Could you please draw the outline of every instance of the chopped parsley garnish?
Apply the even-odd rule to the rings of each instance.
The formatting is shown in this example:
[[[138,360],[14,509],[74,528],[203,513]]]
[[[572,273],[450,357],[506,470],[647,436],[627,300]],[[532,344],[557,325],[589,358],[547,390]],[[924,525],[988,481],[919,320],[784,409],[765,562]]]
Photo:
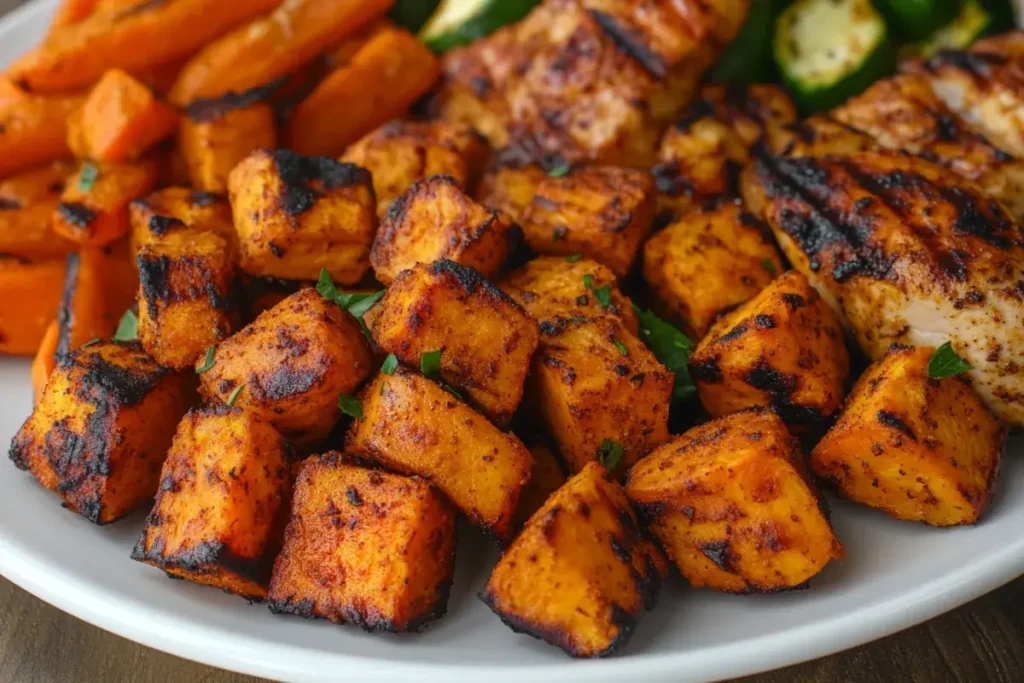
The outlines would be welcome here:
[[[565,257],[565,261],[570,263],[574,263],[578,261],[582,258],[582,253],[577,252]]]
[[[618,350],[621,355],[625,357],[629,355],[628,349],[620,340],[613,336],[611,338],[612,342]]]
[[[592,274],[585,274],[583,277],[583,281],[584,287],[588,290],[592,290],[594,283],[594,278]]]
[[[592,291],[599,304],[602,309],[608,309],[611,305],[612,302],[611,297],[611,290],[610,285],[605,285]]]
[[[569,174],[571,170],[571,165],[567,163],[562,163],[555,166],[548,171],[548,177],[555,178],[563,177]]]
[[[214,358],[215,346],[212,345],[208,347],[203,365],[195,369],[196,374],[201,374],[206,372],[212,368],[214,364]]]
[[[678,329],[662,320],[652,312],[643,310],[634,305],[639,321],[640,337],[662,365],[674,373],[675,379],[672,396],[675,401],[689,398],[695,391],[688,369],[688,360],[693,347],[692,341]]]
[[[387,375],[393,375],[398,366],[398,358],[393,354],[389,354],[381,366],[381,372]]]
[[[598,460],[600,464],[608,470],[613,470],[620,462],[624,455],[624,448],[621,444],[606,438],[602,442],[598,450]]]
[[[769,258],[764,258],[761,262],[762,268],[768,272],[773,276],[777,275],[777,270],[775,265],[773,261]]]
[[[234,404],[244,385],[245,384],[239,384],[230,394],[227,400],[226,405],[230,407],[234,406]]]
[[[126,342],[133,341],[138,339],[138,319],[135,313],[131,310],[127,310],[122,317],[112,340],[119,342]]]
[[[439,375],[440,363],[442,351],[439,349],[421,354],[420,363],[421,372],[428,377],[435,378]]]
[[[376,292],[342,292],[337,289],[332,278],[326,269],[322,268],[316,288],[321,296],[333,302],[357,318],[366,333],[367,331],[363,318],[364,314],[378,302],[385,294],[384,290]]]
[[[942,379],[958,375],[971,370],[973,366],[960,357],[953,349],[950,342],[946,342],[935,351],[929,360],[928,369],[928,377],[934,379]]]
[[[342,413],[353,418],[361,418],[363,414],[362,402],[357,398],[344,394],[340,394],[338,401],[338,406]]]
[[[80,348],[84,348],[100,343],[101,339],[99,338],[95,338],[83,343],[80,347]]]
[[[82,166],[79,175],[78,186],[78,190],[82,192],[90,192],[93,188],[98,177],[99,172],[96,166],[90,162],[85,162]]]

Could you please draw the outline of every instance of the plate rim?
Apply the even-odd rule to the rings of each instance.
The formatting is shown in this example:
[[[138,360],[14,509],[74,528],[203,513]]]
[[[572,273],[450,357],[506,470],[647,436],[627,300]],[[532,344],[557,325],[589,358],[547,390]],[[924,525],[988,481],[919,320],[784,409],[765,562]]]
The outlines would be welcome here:
[[[434,680],[475,683],[485,676],[490,683],[521,683],[525,674],[535,683],[563,683],[569,677],[602,683],[640,675],[656,680],[693,681],[739,677],[774,670],[843,651],[917,625],[983,595],[1024,574],[1024,536],[939,577],[926,581],[899,597],[789,629],[699,649],[657,653],[639,653],[608,660],[572,660],[510,668],[471,664],[392,661],[337,652],[329,653],[267,640],[146,609],[145,603],[84,582],[65,566],[41,560],[9,538],[0,524],[0,574],[34,596],[87,623],[143,645],[182,658],[244,674],[285,681],[325,680],[333,671],[345,671],[345,676],[385,681]],[[32,0],[0,17],[0,37],[21,29],[34,34],[56,4],[56,0]]]

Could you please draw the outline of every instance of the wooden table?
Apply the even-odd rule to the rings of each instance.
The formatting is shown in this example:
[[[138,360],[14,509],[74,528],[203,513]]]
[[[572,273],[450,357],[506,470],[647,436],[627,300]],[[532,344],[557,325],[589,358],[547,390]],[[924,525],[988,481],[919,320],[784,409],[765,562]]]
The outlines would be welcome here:
[[[855,681],[940,683],[945,681],[989,683],[1018,683],[1024,675],[1024,577],[998,591],[924,625],[871,644],[835,656],[747,679],[745,683],[851,682]],[[241,683],[259,680],[182,660],[147,648],[101,630],[65,614],[0,578],[0,683],[58,683],[86,681],[149,683],[180,681],[211,683]],[[23,0],[0,0],[0,16],[20,4]]]

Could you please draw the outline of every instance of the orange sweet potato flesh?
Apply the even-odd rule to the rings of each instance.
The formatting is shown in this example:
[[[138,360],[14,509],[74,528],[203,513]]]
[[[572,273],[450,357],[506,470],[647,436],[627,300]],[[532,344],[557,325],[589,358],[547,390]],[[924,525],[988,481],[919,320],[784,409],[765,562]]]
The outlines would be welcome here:
[[[60,301],[62,284],[64,279],[64,263],[61,259],[30,263],[7,257],[0,260],[0,354],[32,356],[41,344],[54,311]]]
[[[288,0],[275,12],[239,28],[209,45],[198,53],[183,70],[170,94],[171,101],[179,105],[186,105],[198,99],[213,98],[232,92],[242,92],[257,87],[294,71],[322,54],[362,26],[387,12],[394,0],[365,0],[342,2],[335,0]]]
[[[92,90],[84,104],[70,119],[68,131],[68,145],[77,157],[107,163],[123,163],[136,160],[160,141],[174,134],[178,127],[178,116],[175,109],[156,98],[147,87],[130,75],[119,69],[108,70]]]
[[[294,111],[287,127],[287,138],[292,149],[303,154],[337,156],[344,152],[345,148],[387,121],[399,116],[432,87],[440,72],[437,58],[409,32],[385,25],[370,38],[348,63],[327,76],[315,90]]]
[[[43,338],[38,348],[31,367],[31,377],[35,403],[39,402],[46,383],[55,366],[58,335],[59,328],[56,320],[52,320],[47,327]]]
[[[79,95],[65,95],[46,97],[29,93],[19,86],[8,76],[0,74],[0,178],[8,176],[15,172],[71,156],[67,143],[67,119],[84,103],[84,97]]]
[[[73,243],[53,233],[51,229],[51,219],[64,187],[65,180],[72,170],[71,166],[63,162],[56,162],[52,164],[14,175],[0,182],[0,254],[7,254],[30,260],[40,260],[63,257],[76,247]]]
[[[51,93],[87,88],[111,68],[119,68],[135,73],[185,57],[242,23],[276,8],[282,0],[175,0],[171,2],[147,2],[141,1],[130,8],[106,6],[74,24],[55,27],[42,45],[20,57],[9,69],[11,77],[26,84],[32,92]]]

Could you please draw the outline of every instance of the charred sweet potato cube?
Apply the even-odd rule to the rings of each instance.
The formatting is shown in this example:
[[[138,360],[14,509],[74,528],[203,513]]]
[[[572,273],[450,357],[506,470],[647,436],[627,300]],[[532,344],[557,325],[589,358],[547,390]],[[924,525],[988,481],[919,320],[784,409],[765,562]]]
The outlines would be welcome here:
[[[614,318],[578,319],[560,317],[541,323],[541,341],[527,384],[526,403],[534,407],[549,429],[568,468],[576,473],[615,444],[623,449],[620,467],[625,468],[668,439],[668,415],[674,380],[673,374],[660,364],[644,344]]]
[[[513,630],[539,638],[575,657],[608,656],[626,645],[642,612],[654,608],[667,565],[660,551],[642,534],[620,484],[607,479],[604,467],[592,462],[551,495],[545,504],[536,512],[496,566],[480,598]]]
[[[646,172],[633,169],[604,166],[591,166],[572,171],[562,176],[545,178],[540,184],[522,219],[522,227],[527,241],[533,250],[541,254],[564,255],[580,253],[607,266],[619,277],[627,275],[643,241],[651,230],[656,208],[655,188],[652,177]]]
[[[499,271],[510,251],[510,231],[513,226],[511,218],[498,211],[481,206],[467,196],[456,179],[446,176],[434,176],[416,183],[393,203],[374,240],[370,258],[376,278],[387,285],[402,271],[419,263],[429,263],[445,258],[473,268],[485,277],[493,277]]]
[[[358,625],[367,630],[414,631],[445,614],[453,576],[456,539],[456,512],[428,481],[359,467],[345,461],[338,453],[329,453],[308,458],[299,469],[283,549],[275,563],[268,599],[271,611]]]
[[[832,310],[798,271],[786,271],[754,298],[723,316],[715,323],[690,357],[689,366],[702,405],[713,416],[717,417],[755,406],[771,407],[793,430],[825,423],[839,411],[845,392],[850,363],[842,327]]]
[[[468,191],[472,190],[488,152],[486,141],[470,127],[438,121],[424,122],[396,120],[386,124],[349,147],[340,160],[361,166],[371,172],[378,205],[378,216],[383,220],[392,203],[416,182],[435,175],[444,175],[454,178]]]
[[[931,379],[928,375],[928,365],[934,349],[894,346],[883,359],[873,364],[856,383],[836,424],[813,450],[810,462],[815,474],[833,484],[843,496],[881,510],[894,517],[941,526],[976,523],[990,500],[1006,435],[1006,428],[988,411],[968,385],[959,378]]]
[[[120,69],[109,69],[92,89],[81,108],[68,121],[68,145],[76,157],[109,164],[121,164],[137,160],[160,141],[171,136],[178,128],[178,113],[173,107],[157,98],[145,85]]]
[[[274,149],[277,145],[277,132],[275,114],[270,103],[259,101],[248,103],[238,101],[237,106],[215,107],[189,107],[181,125],[178,140],[178,149],[185,163],[192,186],[203,191],[222,194],[227,193],[229,175],[233,168],[258,149]]]
[[[644,246],[643,275],[658,299],[659,309],[669,317],[677,317],[683,322],[686,333],[696,339],[701,339],[719,314],[755,296],[778,274],[783,271],[783,264],[766,226],[736,203],[729,202],[713,208],[695,209],[684,214],[649,240]]]
[[[65,265],[63,260],[50,260],[33,263],[10,257],[0,256],[0,353],[16,355],[32,356],[40,345],[53,314],[61,298],[62,284],[65,278]]]
[[[503,153],[498,152],[496,163],[486,172],[477,189],[475,197],[483,205],[502,211],[510,216],[518,223],[522,223],[526,211],[537,192],[537,188],[548,175],[541,165],[503,160]]]
[[[324,439],[342,415],[337,403],[342,394],[352,395],[375,368],[370,347],[356,319],[310,288],[304,288],[258,316],[256,320],[216,346],[212,367],[200,374],[200,391],[205,399],[234,405],[253,412],[271,424],[299,449],[308,449]],[[204,357],[197,361],[197,368],[206,364]]]
[[[472,269],[449,260],[441,260],[429,265],[420,264],[399,274],[380,303],[371,328],[374,340],[384,352],[393,353],[410,367],[417,367],[424,353],[441,350],[440,375],[443,380],[459,389],[493,421],[501,426],[508,423],[519,404],[532,355],[538,344],[537,324],[515,301]]]
[[[376,202],[370,175],[364,168],[322,157],[305,157],[286,150],[258,150],[236,166],[229,176],[229,194],[239,244],[242,270],[252,275],[315,281],[322,269],[326,269],[336,283],[348,285],[358,282],[369,269],[369,253],[376,226]]]
[[[60,356],[38,405],[11,442],[10,457],[18,468],[30,471],[43,486],[58,493],[68,507],[96,524],[106,524],[119,518],[156,493],[162,464],[181,416],[185,413],[193,394],[186,375],[175,374],[146,355],[138,343],[100,342]]]
[[[532,465],[530,479],[522,491],[516,513],[516,527],[522,527],[531,516],[542,507],[549,497],[565,483],[566,477],[564,470],[553,450],[545,444],[539,443],[529,445],[532,461]]]
[[[86,161],[74,175],[69,178],[61,195],[59,204],[53,215],[53,230],[58,234],[78,244],[94,246],[103,246],[118,240],[129,232],[129,205],[132,200],[147,194],[156,186],[159,174],[158,162],[150,158],[135,163],[118,165],[96,165]]]
[[[362,417],[353,422],[346,440],[347,451],[403,473],[421,476],[433,482],[471,521],[501,540],[508,540],[513,532],[516,507],[522,490],[530,476],[531,460],[529,451],[514,435],[503,432],[435,382],[404,367],[398,367],[392,375],[381,373],[362,392]]]
[[[252,413],[223,405],[190,411],[178,426],[162,472],[154,508],[148,517],[145,528],[132,553],[132,558],[163,569],[167,574],[225,590],[251,600],[265,599],[274,558],[279,550],[287,517],[291,478],[286,443],[271,425]]]
[[[58,328],[57,354],[67,353],[94,339],[111,337],[115,332],[121,317],[134,302],[139,288],[139,279],[135,263],[129,252],[128,239],[123,239],[103,247],[83,246],[80,251],[69,254],[65,261],[65,278],[57,312]]]
[[[233,225],[230,205],[225,199],[217,195],[184,187],[165,187],[132,202],[129,208],[131,227],[131,239],[133,255],[144,244],[162,239],[177,230],[209,231],[221,236],[234,248],[237,239]]]
[[[764,409],[752,409],[714,420],[695,428],[654,450],[630,470],[625,492],[673,562],[692,585],[734,593],[769,592],[799,587],[818,573],[833,559],[841,559],[844,553],[831,528],[824,503],[808,477],[799,444],[776,415]]]
[[[31,260],[43,260],[63,257],[76,248],[75,244],[54,233],[51,229],[53,212],[57,209],[65,181],[72,169],[68,164],[59,162],[6,178],[0,182],[0,253]]]
[[[503,290],[519,303],[533,318],[541,323],[559,317],[567,318],[582,317],[588,318],[613,317],[621,321],[631,333],[638,334],[638,322],[632,303],[619,289],[614,273],[607,267],[587,258],[538,257],[510,274],[500,283]]]
[[[193,230],[179,230],[142,246],[137,257],[140,282],[138,301],[138,333],[144,348],[162,365],[178,370],[189,367],[212,346],[229,336],[239,321],[234,289],[235,271],[228,242],[216,233]]]
[[[246,324],[256,319],[261,313],[272,308],[289,296],[302,289],[310,286],[314,283],[273,278],[254,277],[242,274],[240,278],[241,297],[241,305],[243,320]],[[364,316],[364,321],[368,321],[367,312]]]

